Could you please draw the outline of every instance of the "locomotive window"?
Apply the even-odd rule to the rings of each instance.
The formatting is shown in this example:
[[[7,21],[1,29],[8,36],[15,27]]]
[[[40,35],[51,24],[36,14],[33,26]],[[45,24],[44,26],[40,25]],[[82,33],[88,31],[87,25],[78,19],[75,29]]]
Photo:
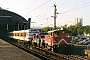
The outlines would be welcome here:
[[[52,33],[48,33],[49,38],[51,35],[52,37]]]
[[[66,37],[69,37],[67,38],[71,37],[70,33],[68,31],[66,34]]]
[[[56,31],[58,32],[54,32],[54,37],[59,37],[60,35],[60,31]]]
[[[52,35],[52,33],[48,33],[48,35]]]

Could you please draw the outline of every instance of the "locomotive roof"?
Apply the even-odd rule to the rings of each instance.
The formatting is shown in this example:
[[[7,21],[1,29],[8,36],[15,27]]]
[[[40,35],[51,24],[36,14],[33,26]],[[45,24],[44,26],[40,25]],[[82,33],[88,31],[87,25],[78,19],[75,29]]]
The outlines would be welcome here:
[[[48,33],[58,31],[69,31],[67,30],[51,30],[53,31],[48,31]]]

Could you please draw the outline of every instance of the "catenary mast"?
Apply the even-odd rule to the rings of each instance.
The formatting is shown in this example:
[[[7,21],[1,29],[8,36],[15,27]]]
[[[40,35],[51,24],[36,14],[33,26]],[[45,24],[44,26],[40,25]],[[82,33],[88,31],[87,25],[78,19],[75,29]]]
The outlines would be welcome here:
[[[57,8],[56,10],[56,5],[54,3],[54,29],[56,29],[56,14]]]

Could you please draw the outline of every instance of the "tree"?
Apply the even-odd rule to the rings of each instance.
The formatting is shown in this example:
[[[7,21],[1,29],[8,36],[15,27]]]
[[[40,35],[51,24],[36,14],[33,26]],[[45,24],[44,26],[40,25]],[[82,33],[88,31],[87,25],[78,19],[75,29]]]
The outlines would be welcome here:
[[[83,27],[76,27],[78,35],[79,34],[83,34]]]
[[[75,26],[71,26],[66,29],[72,31],[72,35],[75,36],[77,35],[77,28]]]
[[[43,27],[41,31],[43,32],[47,32],[54,29],[53,27],[44,27],[44,29]]]
[[[75,24],[76,27],[82,27],[82,25],[79,21],[79,23]]]
[[[83,29],[85,33],[86,34],[90,34],[90,26],[87,25],[87,26],[82,27],[85,29]]]

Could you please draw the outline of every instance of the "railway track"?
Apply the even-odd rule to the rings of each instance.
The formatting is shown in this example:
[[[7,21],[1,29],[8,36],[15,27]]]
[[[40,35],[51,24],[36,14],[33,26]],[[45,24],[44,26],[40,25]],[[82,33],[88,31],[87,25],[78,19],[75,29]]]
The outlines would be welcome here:
[[[51,51],[49,51],[46,49],[41,48],[37,47],[33,47],[33,45],[30,49],[25,47],[21,45],[19,45],[15,43],[13,43],[14,45],[28,52],[29,53],[30,53],[38,57],[39,58],[45,60],[43,59],[48,60],[88,60],[90,59],[86,56],[72,55],[66,55],[58,53],[55,53]]]
[[[53,53],[55,52],[51,52],[47,50],[37,47],[30,46],[32,47],[28,48],[24,47],[26,46],[15,44],[17,43],[12,43],[13,45],[21,49],[22,49],[27,52],[34,55],[35,56],[41,59],[46,60],[67,60],[65,58],[61,57],[58,56]]]
[[[21,49],[22,49],[27,52],[43,60],[90,60],[90,58],[89,58],[86,56],[72,55],[66,55],[58,53],[55,53],[51,51],[49,51],[46,49],[41,48],[37,47],[30,46],[30,48],[28,48],[20,44],[18,44],[14,42],[8,42],[16,46]]]
[[[17,43],[12,43],[13,45],[29,53],[41,59],[47,60],[51,60],[43,55],[41,55],[37,52],[35,50],[29,49],[21,45],[15,44]]]

